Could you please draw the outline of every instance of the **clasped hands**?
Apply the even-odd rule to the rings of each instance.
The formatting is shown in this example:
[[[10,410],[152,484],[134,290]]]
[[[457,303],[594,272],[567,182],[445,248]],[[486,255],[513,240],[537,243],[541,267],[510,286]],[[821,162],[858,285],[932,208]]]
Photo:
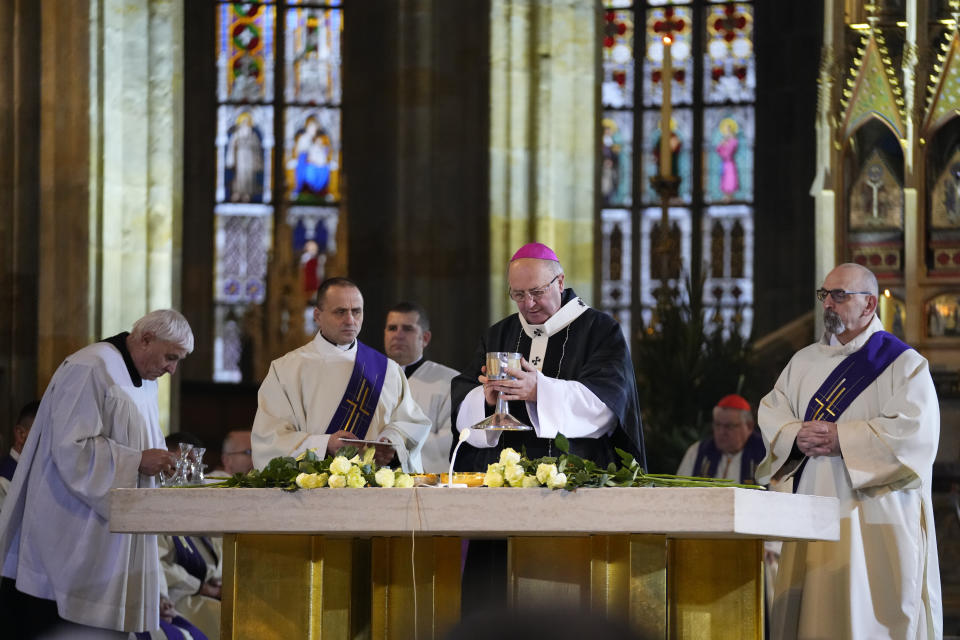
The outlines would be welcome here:
[[[817,420],[803,422],[801,428],[798,432],[796,438],[797,447],[804,455],[812,457],[823,456],[836,456],[841,455],[836,423]]]
[[[386,437],[382,437],[378,440],[387,444],[381,445],[375,445],[376,452],[374,456],[374,460],[378,466],[386,466],[392,462],[396,454],[395,448]],[[329,453],[336,454],[342,447],[355,444],[348,442],[343,442],[343,438],[350,439],[358,439],[357,435],[345,430],[340,430],[330,436],[327,447]]]
[[[491,380],[484,375],[479,375],[478,380],[483,386],[485,400],[488,405],[496,405],[499,392],[503,391],[503,399],[507,401],[522,401],[537,402],[537,380],[538,370],[522,357],[520,369],[505,366],[502,370],[514,379]],[[482,374],[486,374],[486,366],[481,367]]]

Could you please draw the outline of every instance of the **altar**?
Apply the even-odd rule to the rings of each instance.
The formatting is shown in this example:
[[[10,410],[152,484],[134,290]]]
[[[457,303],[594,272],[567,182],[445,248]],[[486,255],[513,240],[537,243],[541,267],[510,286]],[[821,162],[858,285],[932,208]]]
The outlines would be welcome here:
[[[563,490],[502,488],[322,489],[287,492],[277,489],[186,488],[182,489],[116,489],[111,494],[111,529],[121,533],[224,534],[222,639],[319,638],[438,639],[460,619],[461,538],[506,538],[508,542],[508,579],[503,586],[512,607],[543,606],[575,608],[624,620],[644,638],[763,638],[762,540],[837,540],[839,535],[836,499],[732,488],[622,488]]]

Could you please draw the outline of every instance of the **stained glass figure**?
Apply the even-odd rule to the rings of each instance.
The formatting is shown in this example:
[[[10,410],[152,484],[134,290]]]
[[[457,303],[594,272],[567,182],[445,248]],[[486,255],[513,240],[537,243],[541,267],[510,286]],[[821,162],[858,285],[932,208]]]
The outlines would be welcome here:
[[[903,188],[891,167],[889,161],[879,149],[874,149],[867,158],[852,186],[849,198],[849,215],[850,229],[859,231],[901,229],[903,225],[904,206],[903,197]]]
[[[633,11],[614,11],[605,11],[602,38],[603,78],[601,86],[602,102],[607,107],[628,108],[633,106],[634,82],[634,64],[633,60],[634,34]]]
[[[339,171],[341,154],[340,139],[340,109],[330,108],[290,107],[286,110],[284,146],[286,150],[285,168],[287,197],[290,202],[301,204],[324,204],[337,202],[340,197]]]
[[[680,178],[678,197],[680,202],[687,203],[691,202],[692,186],[691,182],[692,162],[690,148],[693,114],[689,109],[674,109],[670,124],[671,128],[672,173]],[[643,143],[644,150],[641,181],[643,188],[643,202],[647,204],[659,203],[659,197],[650,184],[649,178],[659,173],[660,137],[660,112],[652,110],[643,112],[643,129],[647,136]]]
[[[662,101],[662,68],[664,57],[663,35],[668,32],[674,40],[671,46],[672,72],[671,104],[691,104],[693,97],[693,62],[691,46],[692,25],[691,10],[685,7],[669,6],[664,8],[655,8],[647,10],[646,29],[646,52],[643,68],[643,106],[653,106],[660,105]]]
[[[704,24],[706,44],[704,59],[704,101],[708,103],[753,101],[755,97],[755,59],[753,45],[753,9],[750,4],[726,2],[707,7],[707,16]]]
[[[960,337],[960,293],[948,293],[937,296],[926,303],[927,337]]]
[[[341,57],[342,9],[308,7],[289,8],[286,15],[285,68],[286,79],[285,96],[288,102],[334,105],[341,102]]]
[[[704,156],[706,160],[703,177],[704,199],[706,203],[724,203],[753,200],[754,107],[731,107],[727,108],[709,108],[704,110]]]
[[[603,309],[612,315],[620,325],[624,333],[625,338],[629,340],[631,335],[631,309],[632,305],[631,278],[633,265],[632,254],[632,229],[631,212],[626,209],[604,209],[601,214],[602,250],[602,287],[601,294]]]
[[[234,101],[244,101],[249,102],[273,100],[275,6],[249,3],[223,3],[218,6],[218,98],[219,102]]]
[[[218,109],[218,130],[216,140],[218,163],[216,202],[255,203],[270,202],[272,167],[273,131],[272,108],[267,106],[225,104]]]
[[[632,161],[633,113],[628,111],[607,111],[602,121],[601,194],[604,207],[630,206],[632,199]]]
[[[293,254],[300,256],[303,290],[306,299],[315,302],[315,296],[320,283],[327,277],[325,266],[328,256],[335,252],[335,242],[338,219],[338,209],[331,207],[292,206],[287,209],[287,225],[293,230],[292,239]],[[312,327],[312,317],[309,321]]]

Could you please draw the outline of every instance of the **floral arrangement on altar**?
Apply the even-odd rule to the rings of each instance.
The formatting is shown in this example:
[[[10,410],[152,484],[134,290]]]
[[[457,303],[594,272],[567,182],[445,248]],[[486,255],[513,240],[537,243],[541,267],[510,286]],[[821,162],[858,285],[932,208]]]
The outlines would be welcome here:
[[[532,460],[511,448],[502,449],[498,463],[488,465],[482,484],[488,487],[502,487],[566,489],[610,487],[732,487],[764,489],[760,486],[741,484],[728,480],[646,473],[632,455],[620,449],[615,449],[622,462],[619,468],[614,462],[604,467],[570,453],[568,439],[559,434],[554,441],[560,457],[543,457]],[[261,470],[254,469],[245,474],[237,474],[219,483],[204,485],[210,487],[280,488],[289,491],[329,487],[333,489],[343,488],[382,487],[411,488],[415,486],[414,476],[388,467],[378,467],[374,460],[375,449],[371,447],[360,453],[354,446],[345,446],[334,454],[321,459],[313,449],[295,457],[276,457]]]
[[[280,488],[289,491],[327,487],[334,489],[343,488],[359,488],[367,486],[410,488],[414,486],[413,476],[387,467],[378,467],[374,461],[375,449],[371,447],[366,449],[361,456],[355,446],[345,446],[338,451],[336,456],[329,455],[322,459],[311,449],[295,457],[278,457],[273,459],[261,470],[254,469],[245,474],[237,474],[223,482],[210,486],[264,488]]]
[[[621,467],[612,462],[606,467],[601,467],[589,460],[584,459],[570,453],[568,439],[559,433],[553,443],[562,454],[558,457],[543,457],[532,460],[510,448],[503,449],[498,463],[489,464],[483,482],[483,486],[532,488],[539,487],[572,490],[583,487],[597,488],[602,487],[737,487],[763,490],[763,486],[742,484],[729,480],[662,474],[647,474],[632,455],[617,447],[616,452],[621,460]]]

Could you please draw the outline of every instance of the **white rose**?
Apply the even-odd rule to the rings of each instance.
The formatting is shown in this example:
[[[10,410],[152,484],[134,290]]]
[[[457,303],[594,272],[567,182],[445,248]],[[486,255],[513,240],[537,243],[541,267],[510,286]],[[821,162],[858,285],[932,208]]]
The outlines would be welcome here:
[[[504,467],[503,475],[506,481],[513,487],[517,487],[522,486],[524,475],[523,468],[517,464],[511,464],[507,463]]]
[[[335,474],[330,476],[328,480],[328,487],[335,489],[342,488],[346,487],[347,480],[345,475]]]
[[[501,451],[499,463],[503,465],[518,464],[521,458],[520,454],[511,448],[506,448]]]
[[[396,478],[396,482],[395,486],[401,488],[414,488],[414,481],[412,477],[408,474],[404,473],[399,473]]]
[[[337,474],[344,475],[348,473],[352,467],[350,461],[346,458],[342,456],[336,456],[330,466],[330,472],[333,474]]]
[[[489,465],[488,470],[485,474],[483,484],[490,487],[502,487],[504,483],[504,478],[502,473],[494,468],[498,465]]]
[[[295,480],[298,487],[306,489],[307,488],[311,488],[310,483],[310,478],[311,474],[303,473],[299,473]]]
[[[549,479],[556,475],[558,471],[555,464],[548,464],[542,463],[538,465],[536,473],[537,480],[542,484],[548,484]]]
[[[389,488],[395,486],[395,474],[393,470],[389,468],[380,468],[375,474],[375,482],[381,487]]]
[[[352,467],[346,476],[347,485],[352,488],[360,488],[366,485],[366,480],[358,467]]]
[[[541,484],[535,476],[525,475],[522,480],[522,488],[537,488],[541,486]]]
[[[565,473],[556,473],[550,477],[547,483],[548,487],[552,489],[561,489],[565,487],[567,480]]]

